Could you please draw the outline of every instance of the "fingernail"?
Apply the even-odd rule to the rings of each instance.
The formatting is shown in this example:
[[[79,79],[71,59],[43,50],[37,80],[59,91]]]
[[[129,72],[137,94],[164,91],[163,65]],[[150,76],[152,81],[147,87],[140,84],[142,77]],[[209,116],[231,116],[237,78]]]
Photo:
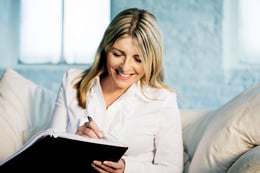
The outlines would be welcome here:
[[[103,136],[104,136],[102,132],[99,132],[99,138],[103,138]]]
[[[99,131],[99,138],[102,139],[107,139],[104,134],[102,130],[100,133]]]

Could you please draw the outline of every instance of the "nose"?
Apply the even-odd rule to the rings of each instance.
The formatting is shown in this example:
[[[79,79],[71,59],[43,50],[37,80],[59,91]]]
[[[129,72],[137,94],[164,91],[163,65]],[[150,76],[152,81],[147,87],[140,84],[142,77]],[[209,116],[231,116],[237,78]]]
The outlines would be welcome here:
[[[125,71],[126,71],[132,68],[133,66],[132,58],[128,57],[125,57],[122,62],[121,64],[121,68]]]

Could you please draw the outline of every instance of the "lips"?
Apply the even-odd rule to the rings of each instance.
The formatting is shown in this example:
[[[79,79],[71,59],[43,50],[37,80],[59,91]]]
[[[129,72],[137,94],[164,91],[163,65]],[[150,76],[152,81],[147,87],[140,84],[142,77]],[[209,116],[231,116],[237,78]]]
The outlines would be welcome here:
[[[120,78],[125,80],[130,78],[132,75],[133,74],[125,74],[121,72],[120,72],[117,68],[116,73]]]

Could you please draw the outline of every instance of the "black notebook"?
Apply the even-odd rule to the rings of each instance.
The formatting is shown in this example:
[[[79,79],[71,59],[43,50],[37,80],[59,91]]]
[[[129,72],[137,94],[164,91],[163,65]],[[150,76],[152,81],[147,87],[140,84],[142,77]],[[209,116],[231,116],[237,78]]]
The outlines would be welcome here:
[[[20,150],[19,150],[4,161],[0,163],[0,173],[11,172],[25,172],[50,171],[73,170],[73,172],[82,173],[80,172],[89,173],[96,172],[91,166],[93,160],[105,161],[103,160],[118,161],[124,154],[128,148],[127,146],[111,141],[103,139],[98,139],[88,138],[73,134],[56,132],[50,129],[48,130],[40,131],[29,139]]]

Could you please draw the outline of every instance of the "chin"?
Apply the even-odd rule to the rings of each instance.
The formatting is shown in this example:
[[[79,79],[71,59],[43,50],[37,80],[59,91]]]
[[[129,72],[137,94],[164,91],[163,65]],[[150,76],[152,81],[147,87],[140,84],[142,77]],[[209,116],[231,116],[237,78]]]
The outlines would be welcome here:
[[[124,82],[117,82],[116,84],[118,88],[123,89],[129,88],[133,83],[130,83],[126,82],[128,83]]]

